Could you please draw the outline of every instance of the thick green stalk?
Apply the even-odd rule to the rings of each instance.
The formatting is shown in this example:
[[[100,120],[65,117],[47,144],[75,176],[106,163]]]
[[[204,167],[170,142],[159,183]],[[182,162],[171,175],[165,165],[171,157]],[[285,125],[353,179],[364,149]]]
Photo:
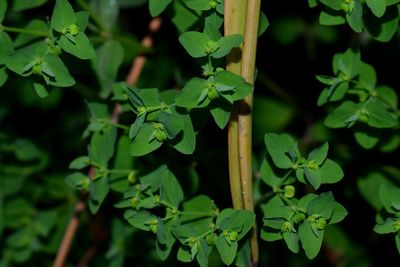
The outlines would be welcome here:
[[[228,129],[228,150],[230,185],[233,207],[237,209],[243,209],[244,205],[243,201],[241,181],[240,177],[238,129],[238,118],[239,104],[235,103],[233,107]],[[240,0],[234,1],[230,0],[226,0],[224,4],[225,5],[224,16],[224,27],[225,35],[238,34],[244,35],[245,16],[246,6],[246,0]],[[237,48],[232,50],[227,57],[227,70],[239,75],[241,72],[241,48]]]
[[[240,172],[243,194],[244,208],[250,210],[254,210],[252,187],[253,186],[252,175],[252,113],[253,95],[251,94],[244,99],[240,104],[238,120],[239,140],[239,152]],[[241,71],[241,75],[249,84],[254,84],[254,80],[256,57],[256,53],[258,34],[261,0],[248,0],[246,10],[246,19],[243,50],[242,52]],[[259,255],[256,229],[254,229],[250,241],[253,267],[258,264]]]

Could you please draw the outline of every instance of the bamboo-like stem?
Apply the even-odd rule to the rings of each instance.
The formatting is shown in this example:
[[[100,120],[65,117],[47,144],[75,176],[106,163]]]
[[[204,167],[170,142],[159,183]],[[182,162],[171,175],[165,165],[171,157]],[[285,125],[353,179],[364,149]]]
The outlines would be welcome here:
[[[237,102],[233,106],[230,121],[228,125],[228,152],[229,166],[230,188],[233,207],[237,209],[243,209],[244,207],[242,193],[242,189],[240,177],[239,152],[238,129],[238,116],[239,106]],[[239,0],[235,1],[229,0],[224,1],[225,8],[224,13],[224,29],[225,35],[238,34],[244,35],[246,0]],[[241,71],[241,48],[231,50],[227,57],[227,64],[226,69],[236,74],[240,75]]]
[[[250,210],[254,211],[254,207],[252,189],[253,184],[252,179],[252,114],[253,94],[249,94],[244,100],[240,102],[238,121],[239,139],[239,151],[240,173],[242,185],[244,208]],[[241,64],[241,75],[249,84],[254,84],[254,80],[256,57],[256,53],[259,21],[261,4],[261,0],[248,0],[246,7],[246,19],[244,41]],[[259,254],[256,228],[254,228],[250,239],[252,266],[257,266],[259,257]]]

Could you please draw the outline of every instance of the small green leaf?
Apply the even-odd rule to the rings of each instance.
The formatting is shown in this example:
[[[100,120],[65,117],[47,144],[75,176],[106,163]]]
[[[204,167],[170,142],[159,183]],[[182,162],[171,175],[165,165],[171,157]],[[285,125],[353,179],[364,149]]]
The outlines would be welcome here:
[[[139,129],[138,133],[134,139],[133,140],[130,147],[131,155],[135,157],[142,156],[147,154],[159,148],[163,143],[158,141],[157,139],[152,139],[150,142],[149,139],[152,134],[154,130],[154,128],[151,123],[144,123],[142,127]]]
[[[191,254],[190,248],[186,246],[180,246],[177,253],[177,259],[182,262],[186,262],[187,263],[192,261],[193,260]]]
[[[75,84],[75,80],[70,74],[67,68],[62,61],[58,56],[51,54],[47,54],[44,59],[48,67],[52,72],[55,75],[54,80],[50,78],[49,84],[52,85],[59,87],[69,87]]]
[[[277,177],[272,168],[272,167],[267,159],[264,159],[262,162],[260,169],[260,174],[263,181],[268,185],[273,188],[276,187],[280,187],[280,186],[282,182],[284,180],[278,177]]]
[[[299,226],[298,235],[299,233],[299,238],[301,242],[306,255],[309,259],[312,259],[316,257],[321,248],[324,234],[324,230],[316,230],[318,231],[318,235],[314,234],[313,229],[312,231],[311,223],[307,220],[306,220]]]
[[[260,36],[266,31],[269,26],[269,22],[264,12],[263,13],[261,10],[260,15],[258,30],[258,36]]]
[[[283,237],[283,238],[287,246],[292,252],[297,253],[299,252],[299,237],[298,233],[289,231],[286,231],[282,233]]]
[[[179,119],[182,123],[182,131],[175,139],[171,141],[171,144],[175,149],[184,154],[191,154],[194,152],[196,145],[196,136],[191,119],[189,115],[181,115],[180,113]]]
[[[88,190],[91,182],[89,177],[79,172],[75,172],[75,173],[68,175],[65,179],[66,184],[72,188],[79,190]]]
[[[48,24],[45,22],[41,20],[34,19],[29,22],[25,27],[25,29],[39,32],[48,33],[49,29]],[[38,38],[39,37],[31,34],[20,33],[16,38],[14,42],[14,44],[17,48],[17,46],[21,46],[30,42],[33,40]]]
[[[338,11],[324,10],[320,12],[319,21],[322,26],[323,25],[329,26],[336,25],[340,25],[345,23],[346,21],[341,12]]]
[[[149,7],[151,16],[155,17],[161,14],[167,7],[172,1],[173,0],[149,0]]]
[[[198,78],[195,77],[190,80],[186,84],[182,90],[180,91],[175,100],[177,106],[181,107],[192,108],[197,107],[199,103],[199,100],[206,86],[206,80]],[[209,102],[208,98],[207,98],[203,101],[208,104]]]
[[[314,214],[323,216],[326,220],[330,219],[333,213],[333,211],[335,207],[335,203],[333,195],[331,192],[325,192],[327,193],[323,193],[316,198],[310,201],[307,207],[307,214],[312,215]]]
[[[197,58],[202,57],[207,55],[206,50],[209,39],[209,38],[205,33],[190,31],[183,33],[179,38],[180,42],[189,54],[191,56],[195,58]]]
[[[344,174],[340,166],[335,162],[329,159],[326,159],[326,160],[320,168],[321,180],[322,183],[326,184],[331,184],[336,183],[342,179],[344,175]]]
[[[84,168],[88,166],[89,164],[89,157],[87,156],[82,156],[75,159],[70,163],[69,167],[70,169],[74,169],[79,170]]]
[[[346,14],[346,20],[352,29],[356,32],[358,32],[358,33],[363,31],[364,25],[362,17],[363,13],[363,6],[361,0],[354,0],[354,5],[351,12],[347,13]]]
[[[86,35],[82,32],[79,32],[75,37],[74,35],[75,43],[70,40],[65,36],[64,35],[60,37],[60,44],[63,50],[81,59],[89,59],[95,56],[95,51],[90,41]]]
[[[396,220],[392,218],[387,218],[386,221],[381,224],[377,224],[375,225],[373,230],[377,233],[379,234],[383,234],[394,233],[398,231],[399,230],[395,228],[395,224]]]
[[[101,96],[104,98],[108,96],[111,92],[113,85],[116,81],[119,68],[124,58],[124,51],[122,45],[118,42],[113,40],[109,40],[96,50],[96,57],[93,58],[93,64],[96,71],[97,76],[100,82],[101,88]]]
[[[398,252],[400,253],[400,233],[397,233],[395,236],[395,241]]]
[[[399,17],[399,10],[396,4],[392,6],[387,7],[384,15],[379,18],[372,15],[365,16],[364,20],[365,26],[367,31],[372,37],[381,42],[387,42],[391,40],[397,31],[398,26],[400,18]]]
[[[116,139],[117,132],[115,126],[109,126],[104,128],[102,132],[95,132],[92,136],[89,149],[89,154],[91,162],[94,162],[102,166],[108,166],[108,163],[114,154],[114,150]]]
[[[2,23],[5,17],[5,16],[7,9],[8,5],[6,0],[2,0],[4,1],[0,1],[0,24]]]
[[[150,230],[149,226],[149,222],[154,221],[158,221],[156,216],[155,216],[147,211],[140,211],[128,210],[124,212],[124,217],[128,222],[128,223],[137,228],[145,231],[149,231]]]
[[[341,10],[342,1],[332,0],[321,0],[319,1],[328,7],[334,10]]]
[[[229,265],[231,265],[235,259],[238,247],[238,243],[236,241],[229,244],[228,243],[224,237],[225,236],[221,233],[218,237],[216,243],[216,247],[224,264]]]
[[[374,90],[376,85],[377,79],[375,69],[370,65],[363,62],[362,62],[360,67],[359,84],[361,87],[366,89],[369,91],[370,91]]]
[[[16,11],[20,11],[33,8],[36,7],[38,7],[42,5],[48,1],[49,0],[32,0],[28,1],[24,0],[14,0],[13,3],[13,10]]]
[[[6,82],[8,78],[8,74],[6,70],[6,68],[7,67],[3,66],[1,67],[0,68],[0,87]]]
[[[318,189],[320,186],[322,181],[321,174],[319,169],[313,170],[315,169],[310,169],[306,167],[305,169],[304,167],[304,173],[307,181],[316,189]]]
[[[178,208],[180,203],[183,199],[184,197],[182,189],[179,183],[173,174],[169,171],[168,171],[166,175],[164,177],[162,183],[160,195],[161,198],[174,207]]]
[[[104,176],[95,180],[90,184],[89,193],[89,201],[88,199],[89,204],[89,208],[92,214],[96,214],[109,192],[109,188],[108,177]]]
[[[33,86],[35,91],[39,97],[44,98],[48,96],[48,92],[46,88],[43,84],[37,83],[33,83]]]
[[[334,207],[332,216],[329,221],[329,224],[333,224],[337,223],[341,221],[346,217],[348,213],[344,206],[343,206],[339,203],[335,202],[335,207]]]
[[[379,196],[382,203],[387,212],[394,214],[400,210],[400,189],[389,184],[381,184],[379,188]]]
[[[216,52],[212,53],[212,57],[217,58],[221,58],[227,55],[231,50],[232,49],[236,47],[239,47],[240,45],[243,41],[243,36],[239,34],[235,34],[233,35],[225,36],[219,39],[217,43],[219,47]]]
[[[224,129],[225,127],[228,123],[230,118],[231,110],[231,105],[229,102],[222,100],[218,100],[213,102],[212,106],[210,107],[210,111],[215,121],[219,128]]]
[[[279,134],[281,135],[271,133],[265,135],[265,143],[268,151],[275,165],[280,168],[284,169],[288,169],[292,167],[296,158],[301,155],[298,155],[297,143],[289,135],[285,134]]]
[[[253,87],[248,83],[240,76],[228,71],[220,71],[214,76],[214,80],[217,90],[221,93],[223,97],[232,102],[242,99],[249,95],[253,91]],[[233,88],[233,94],[231,90],[224,90],[227,88]]]
[[[366,3],[369,8],[370,8],[374,15],[378,17],[382,17],[384,14],[386,10],[386,2],[381,0],[366,0]]]
[[[73,24],[77,24],[77,19],[73,9],[70,3],[66,0],[57,0],[55,5],[51,19],[51,27],[58,32],[62,32],[65,28]]]
[[[324,144],[317,148],[316,148],[309,153],[307,160],[315,160],[318,165],[322,164],[322,163],[326,158],[328,152],[329,146],[327,142],[324,143]]]
[[[365,104],[365,108],[368,112],[369,117],[368,118],[368,122],[367,122],[369,126],[379,128],[390,128],[395,127],[398,123],[396,116],[387,110],[381,101],[373,99],[372,99]]]
[[[387,106],[392,109],[397,109],[398,103],[398,99],[397,94],[393,88],[386,86],[380,86],[376,88],[376,92],[377,92],[379,99],[380,97]]]
[[[198,244],[197,249],[196,259],[200,266],[203,267],[208,267],[208,261],[211,250],[207,243],[204,239],[200,239],[197,244]]]
[[[328,115],[325,120],[325,125],[326,125],[331,128],[341,128],[346,127],[350,124],[356,122],[358,119],[358,111],[361,106],[362,105],[349,101],[345,101],[332,112],[328,114]]]
[[[188,7],[194,10],[198,10],[202,11],[209,10],[212,8],[209,0],[189,0],[185,1],[185,3]]]

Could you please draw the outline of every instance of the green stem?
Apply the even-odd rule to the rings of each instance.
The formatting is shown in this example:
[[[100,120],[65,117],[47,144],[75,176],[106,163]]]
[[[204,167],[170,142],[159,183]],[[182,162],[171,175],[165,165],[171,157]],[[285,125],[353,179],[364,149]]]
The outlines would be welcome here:
[[[124,169],[110,169],[112,170],[108,170],[107,172],[113,174],[113,173],[116,174],[121,173],[125,174],[129,174],[132,170]]]
[[[101,20],[99,16],[93,12],[88,4],[83,0],[76,0],[76,1],[81,8],[89,12],[89,15],[91,18],[96,24],[100,29],[103,32],[107,34],[109,32],[107,28]]]
[[[114,127],[122,129],[126,131],[129,131],[130,127],[128,127],[128,126],[113,122],[111,120],[101,119],[99,121],[103,122],[110,125],[114,126]]]
[[[230,188],[233,207],[237,209],[242,209],[244,208],[242,192],[242,188],[240,174],[238,138],[238,119],[239,107],[238,103],[234,103],[232,110],[231,117],[228,126],[228,150],[229,168]],[[224,14],[224,29],[225,35],[239,34],[244,35],[245,13],[246,0],[234,1],[229,0],[224,3],[225,7]],[[241,48],[234,49],[227,55],[227,64],[226,69],[238,75],[241,73]]]
[[[239,155],[240,171],[244,205],[245,209],[253,211],[254,207],[252,189],[253,185],[252,176],[252,116],[253,94],[251,94],[240,102],[240,110],[238,118],[239,146]],[[254,80],[258,31],[261,4],[261,0],[248,0],[246,7],[246,17],[244,41],[241,64],[241,75],[249,84],[254,84]],[[253,266],[258,266],[259,254],[256,225],[255,225],[250,238],[251,257]]]
[[[34,35],[42,37],[47,37],[50,35],[46,32],[45,32],[33,30],[22,28],[13,27],[3,26],[0,25],[0,31],[13,32],[18,33],[22,33],[27,34]]]

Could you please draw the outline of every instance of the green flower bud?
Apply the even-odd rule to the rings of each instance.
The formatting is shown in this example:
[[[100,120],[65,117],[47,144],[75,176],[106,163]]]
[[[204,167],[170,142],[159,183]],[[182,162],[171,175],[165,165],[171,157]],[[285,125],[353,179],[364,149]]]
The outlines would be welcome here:
[[[400,231],[400,220],[397,220],[393,222],[393,225],[396,232]]]
[[[133,170],[128,174],[128,178],[127,178],[129,182],[129,183],[133,184],[137,182],[137,171]]]
[[[305,217],[306,216],[302,213],[297,213],[294,217],[293,219],[296,224],[299,224],[304,221]]]
[[[208,244],[209,245],[211,246],[216,244],[217,236],[215,233],[211,233],[206,236],[206,240]]]
[[[369,114],[369,113],[366,109],[362,109],[358,112],[360,112],[360,114],[358,118],[359,121],[366,123],[368,122]]]
[[[136,208],[139,201],[138,200],[136,197],[132,197],[130,203],[133,208]]]
[[[156,219],[152,219],[148,222],[150,231],[151,231],[155,234],[157,233],[158,227],[158,220]]]
[[[207,54],[211,54],[217,50],[218,49],[218,45],[217,42],[213,41],[214,40],[209,40],[207,43],[207,45],[205,49],[205,51]]]
[[[312,160],[307,163],[307,168],[313,170],[317,170],[319,169],[319,165],[318,164],[315,160]]]
[[[284,188],[284,195],[286,198],[290,198],[294,197],[295,193],[295,187],[291,185],[286,185]]]
[[[319,230],[323,230],[325,228],[326,224],[326,220],[324,218],[320,217],[316,222],[316,225]]]
[[[223,233],[224,236],[227,241],[232,242],[237,241],[238,237],[238,232],[234,231],[232,231],[224,230]]]
[[[207,95],[210,100],[213,100],[219,97],[220,96],[218,92],[215,88],[214,86],[213,88],[209,89]]]
[[[287,221],[282,224],[281,229],[282,232],[286,232],[291,231],[292,227],[292,224],[288,221]]]
[[[211,8],[216,8],[217,4],[217,2],[212,0],[212,1],[209,2]]]
[[[68,31],[71,35],[75,36],[80,32],[79,27],[75,24],[70,24],[72,25],[68,26]]]
[[[167,135],[166,131],[164,127],[161,123],[155,123],[154,126],[154,131],[153,133],[156,140],[160,142],[165,142],[163,141],[167,140]]]
[[[60,55],[62,52],[61,46],[59,45],[55,45],[51,47],[51,52],[56,55]]]
[[[40,65],[36,65],[32,67],[32,73],[37,75],[41,75],[42,73],[42,66]]]
[[[138,107],[137,110],[137,115],[139,116],[145,114],[147,110],[146,107]]]

